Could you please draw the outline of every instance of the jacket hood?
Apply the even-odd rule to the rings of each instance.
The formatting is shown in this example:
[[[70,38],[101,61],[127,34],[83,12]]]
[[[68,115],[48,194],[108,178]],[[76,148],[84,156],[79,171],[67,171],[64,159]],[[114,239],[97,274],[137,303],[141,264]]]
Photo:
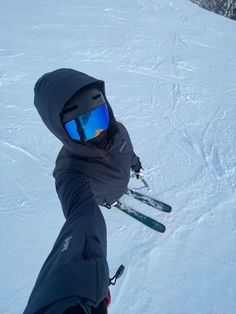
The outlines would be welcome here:
[[[61,113],[66,102],[76,93],[83,88],[90,86],[96,87],[101,90],[105,98],[109,108],[109,113],[111,121],[115,121],[114,115],[105,95],[105,82],[92,77],[84,73],[71,69],[63,68],[45,74],[36,82],[34,90],[34,103],[37,110],[43,121],[49,130],[71,151],[77,154],[88,156],[97,155],[96,151],[86,145],[74,142],[69,136],[63,126],[61,119]]]

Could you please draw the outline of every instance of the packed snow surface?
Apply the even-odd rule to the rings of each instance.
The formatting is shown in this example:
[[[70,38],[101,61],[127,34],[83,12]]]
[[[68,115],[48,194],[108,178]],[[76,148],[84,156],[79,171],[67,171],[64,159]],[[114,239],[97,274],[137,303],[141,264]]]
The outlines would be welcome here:
[[[20,0],[2,0],[0,14],[0,90],[1,124],[0,158],[1,166],[0,217],[0,283],[0,314],[17,314],[22,313],[41,266],[50,251],[64,221],[59,201],[57,197],[52,176],[55,159],[62,144],[44,127],[33,105],[33,88],[36,81],[43,73],[62,67],[74,68],[106,81],[107,96],[118,119],[124,123],[129,130],[136,152],[141,158],[146,174],[146,178],[153,189],[152,195],[173,205],[173,214],[162,213],[124,197],[124,201],[165,224],[167,228],[166,234],[159,235],[116,209],[103,209],[108,229],[108,259],[111,276],[122,262],[126,267],[124,275],[112,290],[111,314],[183,314],[236,313],[236,197],[235,193],[236,185],[236,22],[201,9],[187,0],[101,0],[64,0],[52,1]],[[137,180],[131,180],[130,185],[134,187],[141,186]]]

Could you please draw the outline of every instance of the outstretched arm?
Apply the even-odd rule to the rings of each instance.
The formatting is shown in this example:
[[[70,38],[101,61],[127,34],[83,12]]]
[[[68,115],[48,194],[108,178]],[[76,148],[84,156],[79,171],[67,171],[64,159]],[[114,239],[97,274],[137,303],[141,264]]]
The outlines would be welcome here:
[[[74,172],[65,172],[55,177],[56,181],[56,188],[66,220],[56,241],[51,252],[45,262],[40,272],[30,297],[26,308],[24,314],[32,314],[42,310],[48,313],[63,313],[65,309],[79,304],[85,311],[89,307],[97,307],[100,302],[106,298],[108,289],[109,281],[108,265],[106,259],[106,250],[107,246],[105,221],[101,212],[95,201],[88,182],[80,175]]]

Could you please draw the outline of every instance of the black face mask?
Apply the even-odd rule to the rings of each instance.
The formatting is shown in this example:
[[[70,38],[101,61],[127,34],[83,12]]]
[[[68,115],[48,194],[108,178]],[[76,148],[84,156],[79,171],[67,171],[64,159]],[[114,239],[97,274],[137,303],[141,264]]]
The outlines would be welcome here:
[[[108,140],[107,131],[103,131],[100,135],[95,138],[88,141],[88,143],[90,143],[96,145],[98,147],[104,149],[107,144]]]

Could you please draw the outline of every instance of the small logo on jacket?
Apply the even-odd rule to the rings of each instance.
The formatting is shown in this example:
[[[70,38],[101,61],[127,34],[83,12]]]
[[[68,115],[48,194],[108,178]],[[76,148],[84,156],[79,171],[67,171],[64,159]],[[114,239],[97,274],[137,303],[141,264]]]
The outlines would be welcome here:
[[[120,149],[119,153],[120,151],[121,153],[126,144],[126,140]]]
[[[68,249],[70,242],[72,238],[72,236],[67,237],[64,241],[63,246],[63,247],[61,251],[62,252],[66,251]]]

